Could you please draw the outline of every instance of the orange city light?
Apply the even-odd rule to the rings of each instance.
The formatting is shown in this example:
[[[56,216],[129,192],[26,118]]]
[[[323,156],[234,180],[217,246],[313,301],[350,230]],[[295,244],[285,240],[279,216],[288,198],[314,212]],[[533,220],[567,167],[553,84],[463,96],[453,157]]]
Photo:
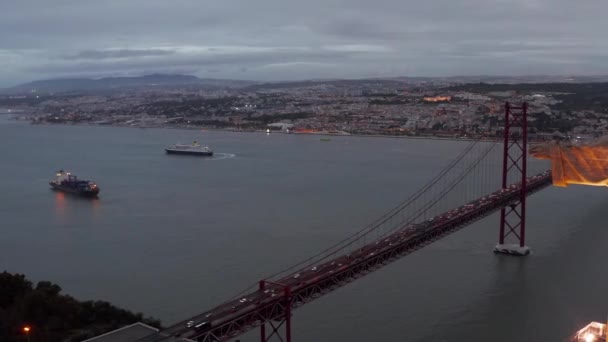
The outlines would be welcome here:
[[[594,145],[578,145],[552,143],[537,145],[530,148],[530,155],[535,158],[540,159],[547,159],[551,161],[553,185],[565,187],[572,184],[576,184],[596,186],[608,186],[608,145],[605,141]]]

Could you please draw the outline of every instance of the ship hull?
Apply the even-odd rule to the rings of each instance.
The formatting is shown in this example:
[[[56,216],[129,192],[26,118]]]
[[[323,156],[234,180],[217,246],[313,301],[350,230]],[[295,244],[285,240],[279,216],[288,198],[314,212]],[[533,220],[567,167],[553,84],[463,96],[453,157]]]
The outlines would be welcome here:
[[[64,186],[56,184],[51,182],[50,185],[53,190],[68,193],[85,197],[89,197],[93,198],[98,197],[99,191],[99,187],[94,190],[82,190],[74,188]]]
[[[179,150],[165,149],[166,153],[168,154],[185,155],[204,156],[213,156],[213,152],[211,151],[197,151]]]

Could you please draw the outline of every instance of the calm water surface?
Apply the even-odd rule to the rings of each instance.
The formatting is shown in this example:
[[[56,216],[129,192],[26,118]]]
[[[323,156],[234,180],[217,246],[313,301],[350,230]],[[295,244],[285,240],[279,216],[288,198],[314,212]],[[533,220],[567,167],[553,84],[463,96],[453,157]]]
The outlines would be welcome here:
[[[321,143],[319,137],[125,128],[60,126],[36,126],[6,120],[0,117],[0,269],[27,274],[32,280],[54,280],[68,293],[80,299],[105,299],[123,307],[160,318],[168,324],[205,310],[267,275],[314,253],[372,221],[427,181],[466,145],[460,142],[344,137]],[[529,198],[528,240],[534,254],[526,258],[499,257],[490,252],[497,238],[498,216],[492,216],[296,311],[294,325],[296,341],[533,341],[561,341],[586,321],[604,319],[608,310],[608,227],[606,216],[608,197],[605,188],[577,187],[551,188]],[[101,199],[91,201],[51,192],[47,183],[59,167],[96,181],[101,186]],[[211,159],[165,156],[162,147],[180,141],[185,142],[196,139],[213,147],[219,156]]]

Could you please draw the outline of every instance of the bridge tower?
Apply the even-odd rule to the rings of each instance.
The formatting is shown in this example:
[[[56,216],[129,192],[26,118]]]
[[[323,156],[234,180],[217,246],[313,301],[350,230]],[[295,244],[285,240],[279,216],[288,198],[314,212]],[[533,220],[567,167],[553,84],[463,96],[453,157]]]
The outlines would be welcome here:
[[[271,319],[266,323],[262,323],[260,327],[260,342],[269,342],[274,335],[282,342],[291,342],[291,315],[292,317],[291,308],[291,289],[289,286],[264,280],[259,282],[259,289],[263,291],[266,289],[267,285],[274,285],[277,287],[282,289],[283,295],[283,300],[281,304],[282,309],[277,312],[271,311],[267,316]],[[273,330],[267,335],[267,326]],[[282,338],[280,331],[282,326],[284,326]]]
[[[527,166],[527,103],[525,102],[519,107],[512,106],[507,102],[505,106],[504,144],[503,157],[502,189],[506,189],[510,184],[514,183],[521,182],[520,192],[518,198],[513,202],[507,206],[501,209],[500,218],[500,228],[499,241],[494,250],[497,253],[524,256],[530,253],[529,247],[525,245],[526,221],[526,188]]]

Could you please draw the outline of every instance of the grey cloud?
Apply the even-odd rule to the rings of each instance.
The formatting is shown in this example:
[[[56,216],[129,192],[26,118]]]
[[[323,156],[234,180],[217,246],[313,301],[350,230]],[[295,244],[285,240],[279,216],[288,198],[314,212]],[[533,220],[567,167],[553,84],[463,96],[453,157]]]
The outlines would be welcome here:
[[[347,38],[372,40],[379,39],[383,40],[388,39],[397,39],[404,34],[401,32],[393,31],[385,27],[368,22],[362,19],[350,18],[346,18],[344,19],[339,19],[319,26],[320,32]]]
[[[300,1],[278,0],[128,0],[83,1],[53,0],[53,7],[45,0],[3,1],[0,11],[0,63],[6,71],[1,81],[9,84],[44,77],[72,74],[137,73],[161,69],[184,70],[203,75],[211,72],[216,77],[253,77],[265,79],[290,79],[329,73],[334,77],[356,77],[400,74],[405,75],[436,76],[460,74],[524,74],[533,71],[552,73],[579,71],[587,73],[608,73],[608,44],[603,36],[608,29],[608,22],[604,19],[608,4],[605,0],[587,0],[582,3],[569,0],[432,0],[423,1],[391,0],[314,0]]]
[[[88,50],[82,51],[74,55],[65,56],[64,58],[68,60],[89,59],[108,59],[123,58],[134,57],[157,56],[163,56],[173,54],[176,52],[171,50],[155,49],[117,49],[115,50]]]
[[[214,48],[212,53],[205,52],[187,53],[175,53],[168,56],[161,55],[147,58],[131,58],[116,60],[102,60],[56,61],[43,64],[30,66],[26,71],[34,73],[82,73],[87,71],[98,72],[105,70],[111,71],[130,70],[139,68],[146,69],[155,69],[159,67],[165,67],[169,65],[179,67],[194,67],[216,69],[221,66],[261,66],[278,63],[286,63],[296,60],[325,63],[335,61],[343,61],[365,53],[356,51],[325,50],[319,49],[315,50],[292,48],[273,48],[250,51],[236,52],[223,51],[219,48]]]

